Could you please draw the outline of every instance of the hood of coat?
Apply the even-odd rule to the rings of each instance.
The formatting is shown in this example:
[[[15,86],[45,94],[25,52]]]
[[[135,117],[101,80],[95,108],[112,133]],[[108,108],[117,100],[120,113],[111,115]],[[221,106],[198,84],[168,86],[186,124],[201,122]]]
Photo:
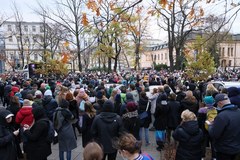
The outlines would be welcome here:
[[[5,126],[9,125],[8,124],[6,120],[6,117],[9,116],[13,116],[13,114],[9,111],[5,109],[0,109],[0,125]]]
[[[192,136],[199,134],[199,129],[198,122],[196,121],[186,121],[188,122],[184,122],[182,125],[182,128],[190,135],[194,135]]]
[[[38,119],[46,118],[46,114],[44,108],[42,107],[36,107],[32,109],[32,113],[34,117],[35,121],[40,120]]]
[[[127,102],[134,101],[133,94],[131,93],[127,93],[126,96],[126,100]]]
[[[99,118],[105,122],[106,123],[111,123],[116,121],[117,114],[112,112],[102,112],[99,114]]]
[[[42,101],[43,105],[44,106],[49,103],[50,103],[50,102],[52,98],[51,96],[45,96]]]

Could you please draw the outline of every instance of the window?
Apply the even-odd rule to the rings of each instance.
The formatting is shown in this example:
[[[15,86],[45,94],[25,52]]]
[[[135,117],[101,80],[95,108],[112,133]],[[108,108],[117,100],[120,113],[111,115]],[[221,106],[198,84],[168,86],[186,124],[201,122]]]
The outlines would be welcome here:
[[[161,54],[161,60],[163,60],[163,54]]]
[[[13,40],[12,36],[9,36],[9,42],[13,42]]]
[[[228,48],[228,52],[227,53],[229,58],[230,54],[230,48]]]
[[[168,54],[166,52],[165,54],[165,60],[169,59],[168,58]]]
[[[24,31],[27,32],[28,32],[28,26],[25,25],[24,27]]]
[[[219,49],[219,56],[221,56],[221,46]]]
[[[12,26],[10,25],[8,25],[8,31],[12,31]]]
[[[42,26],[40,26],[40,32],[44,32],[44,27]]]
[[[231,49],[231,55],[233,58],[233,46]]]
[[[15,28],[18,33],[20,29],[18,25],[15,25]]]
[[[37,61],[38,59],[38,55],[36,54],[34,54],[34,60]]]
[[[223,46],[222,51],[222,57],[226,56],[225,55],[225,48]]]
[[[158,60],[160,60],[160,55],[158,53]]]
[[[37,42],[37,37],[35,36],[33,36],[33,41],[36,42]]]
[[[35,32],[36,32],[36,26],[32,26],[32,31]]]
[[[230,59],[229,62],[229,66],[233,65],[231,64],[232,62]]]
[[[10,53],[10,59],[13,60],[14,60],[14,54],[12,53]]]

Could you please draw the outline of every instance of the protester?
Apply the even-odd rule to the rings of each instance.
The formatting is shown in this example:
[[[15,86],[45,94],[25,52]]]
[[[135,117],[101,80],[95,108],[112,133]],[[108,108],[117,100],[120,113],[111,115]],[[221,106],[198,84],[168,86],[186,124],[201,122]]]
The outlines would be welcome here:
[[[117,151],[112,145],[112,140],[117,137],[119,137],[122,132],[123,132],[123,128],[122,119],[115,113],[114,112],[114,105],[111,100],[108,100],[104,102],[103,106],[102,111],[100,114],[95,117],[91,128],[91,132],[93,136],[94,140],[103,146],[104,154],[104,158],[102,159],[106,159],[107,156],[108,158],[108,160],[114,160],[116,159]]]
[[[236,105],[231,104],[230,100],[226,94],[224,94],[220,93],[215,96],[215,102],[217,105],[218,114],[215,119],[209,122],[209,133],[210,135],[213,139],[214,147],[216,151],[216,156],[217,160],[235,160],[236,157],[239,156],[240,152],[240,126],[239,128],[240,120],[240,111]]]
[[[27,159],[30,160],[47,160],[47,157],[52,153],[51,150],[51,144],[48,140],[49,123],[42,119],[48,119],[43,108],[41,107],[35,107],[37,108],[33,108],[32,113],[34,117],[35,121],[33,125],[32,126],[26,125],[24,125],[24,131],[23,133],[24,135],[27,139],[25,149],[25,151],[27,155]]]
[[[19,130],[15,130],[13,129],[15,128],[11,127],[12,117],[14,116],[10,111],[3,109],[1,109],[0,112],[0,156],[1,160],[16,160],[17,158],[17,153],[15,141],[15,135],[16,137],[19,133]]]
[[[188,110],[186,110],[181,113],[182,122],[176,129],[173,134],[173,138],[177,141],[179,142],[179,143],[176,154],[176,160],[201,160],[202,154],[201,147],[201,143],[203,138],[203,134],[201,130],[199,128],[196,116],[194,113]]]
[[[54,125],[56,130],[58,134],[59,150],[59,156],[60,160],[64,160],[64,152],[66,152],[66,158],[67,160],[71,160],[71,151],[75,148],[77,147],[76,139],[74,135],[73,126],[72,128],[72,123],[74,123],[74,117],[70,110],[68,109],[69,107],[69,102],[64,99],[62,99],[62,100],[59,107],[57,108],[55,113],[54,114]]]
[[[82,130],[82,146],[84,147],[93,139],[91,131],[92,124],[96,114],[96,110],[94,109],[92,104],[90,103],[92,102],[86,101],[84,107],[85,111],[83,115]]]
[[[149,154],[145,152],[141,152],[141,141],[137,141],[137,140],[133,135],[129,133],[126,133],[122,135],[117,142],[116,147],[119,151],[119,153],[123,159],[130,160],[154,160]]]
[[[102,160],[103,158],[103,151],[99,144],[98,144],[95,142],[90,142],[92,143],[88,143],[84,149],[83,152],[83,160]]]

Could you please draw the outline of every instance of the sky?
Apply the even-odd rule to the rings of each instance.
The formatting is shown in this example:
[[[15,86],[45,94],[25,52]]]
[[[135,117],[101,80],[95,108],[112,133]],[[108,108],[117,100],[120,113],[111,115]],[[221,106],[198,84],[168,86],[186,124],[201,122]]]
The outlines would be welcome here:
[[[39,17],[34,13],[33,9],[37,7],[37,0],[0,0],[0,13],[3,14],[4,12],[5,17],[9,17],[13,16],[13,3],[14,1],[17,5],[17,6],[23,15],[24,21],[28,21],[30,22],[35,21],[40,21],[40,17]],[[232,12],[236,11],[236,9],[240,8],[240,0],[215,0],[215,3],[211,5],[206,5],[204,0],[203,6],[202,6],[206,12],[213,13],[220,16],[223,11],[224,13],[223,6],[226,5],[226,1],[228,6],[228,8],[232,8],[230,4],[235,2],[235,4],[239,3],[239,6],[232,10]],[[152,38],[158,39],[162,39],[164,41],[165,41],[167,37],[167,35],[164,31],[159,29],[159,28],[153,20],[149,24],[150,28],[149,29],[149,36],[150,34]],[[239,33],[240,35],[240,17],[239,14],[237,18],[235,21],[231,30],[231,32],[236,34]],[[54,5],[54,0],[39,0],[41,3],[50,5]],[[151,1],[149,0],[144,0],[144,2]],[[14,20],[13,18],[9,20]]]

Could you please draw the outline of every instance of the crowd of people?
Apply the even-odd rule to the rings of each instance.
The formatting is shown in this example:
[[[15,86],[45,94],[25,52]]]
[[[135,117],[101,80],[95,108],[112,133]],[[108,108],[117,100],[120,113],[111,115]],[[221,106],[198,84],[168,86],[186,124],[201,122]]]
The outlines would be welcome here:
[[[109,73],[92,73],[70,74],[63,79],[54,79],[54,77],[42,79],[23,79],[19,77],[12,77],[0,82],[0,100],[3,106],[0,110],[0,160],[15,160],[23,158],[30,160],[46,160],[51,153],[51,143],[59,145],[59,160],[72,160],[72,150],[76,148],[78,135],[82,136],[83,160],[103,159],[114,160],[118,154],[129,160],[153,160],[152,156],[140,150],[142,145],[148,146],[152,143],[156,143],[156,151],[164,150],[165,145],[173,143],[176,148],[176,160],[200,160],[205,158],[206,148],[210,145],[212,159],[223,160],[237,160],[240,156],[240,113],[240,90],[235,87],[217,89],[211,82],[216,79],[221,79],[220,75],[216,74],[205,81],[196,82],[190,79],[182,72],[177,71],[172,73],[164,71],[134,72]],[[150,142],[149,130],[155,132],[155,142]],[[150,85],[158,85],[153,90],[149,90]]]

